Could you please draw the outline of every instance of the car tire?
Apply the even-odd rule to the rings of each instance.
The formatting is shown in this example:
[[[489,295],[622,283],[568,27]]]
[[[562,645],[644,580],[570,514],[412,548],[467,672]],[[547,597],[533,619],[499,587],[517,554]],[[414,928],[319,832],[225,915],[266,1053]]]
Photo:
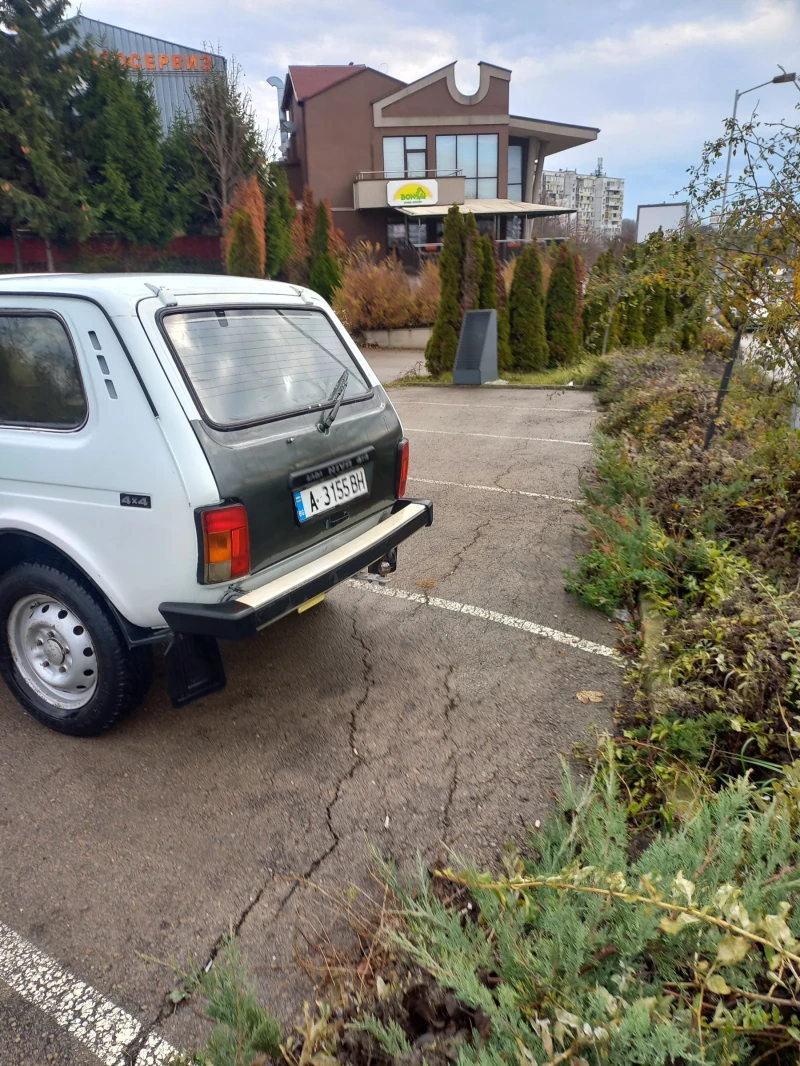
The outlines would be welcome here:
[[[0,673],[19,702],[36,720],[59,732],[80,737],[94,736],[110,728],[142,700],[152,677],[152,650],[148,647],[130,649],[105,603],[93,588],[77,576],[47,564],[25,562],[0,575]]]

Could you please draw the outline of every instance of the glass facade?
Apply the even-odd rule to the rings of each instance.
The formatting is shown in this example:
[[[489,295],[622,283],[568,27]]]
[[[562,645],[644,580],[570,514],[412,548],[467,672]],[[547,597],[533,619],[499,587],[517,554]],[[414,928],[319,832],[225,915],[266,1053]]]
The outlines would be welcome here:
[[[508,199],[516,201],[522,201],[522,180],[523,166],[522,145],[508,145]]]
[[[384,174],[386,179],[419,178],[425,177],[427,140],[426,136],[414,136],[406,137],[383,137],[383,152]]]
[[[465,199],[495,199],[498,195],[498,134],[469,134],[465,135],[436,135],[436,168],[441,177],[461,171],[465,178]]]

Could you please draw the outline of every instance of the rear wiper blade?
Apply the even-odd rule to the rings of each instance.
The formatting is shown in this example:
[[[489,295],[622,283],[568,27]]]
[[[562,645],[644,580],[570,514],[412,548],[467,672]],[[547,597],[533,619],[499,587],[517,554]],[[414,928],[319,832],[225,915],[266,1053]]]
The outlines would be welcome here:
[[[350,372],[345,368],[338,380],[326,402],[334,402],[334,405],[327,414],[323,413],[318,424],[318,428],[320,432],[327,432],[330,427],[337,416],[347,387]]]

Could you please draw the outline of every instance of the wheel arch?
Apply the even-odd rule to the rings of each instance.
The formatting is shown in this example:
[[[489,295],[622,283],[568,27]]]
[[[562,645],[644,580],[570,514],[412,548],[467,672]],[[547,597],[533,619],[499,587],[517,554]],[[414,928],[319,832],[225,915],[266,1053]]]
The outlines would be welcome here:
[[[44,538],[28,531],[3,527],[0,531],[0,576],[15,566],[27,562],[36,562],[56,567],[88,585],[109,609],[118,625],[129,647],[133,648],[141,645],[160,642],[168,637],[168,631],[162,632],[139,627],[125,618],[94,579],[62,549]]]

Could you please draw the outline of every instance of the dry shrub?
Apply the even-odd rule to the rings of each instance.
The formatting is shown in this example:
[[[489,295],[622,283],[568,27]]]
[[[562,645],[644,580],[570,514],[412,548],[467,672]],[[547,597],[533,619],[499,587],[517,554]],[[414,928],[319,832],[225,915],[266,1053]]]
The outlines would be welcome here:
[[[240,209],[246,211],[252,221],[258,247],[260,271],[256,276],[263,277],[266,255],[265,230],[265,203],[257,178],[254,174],[248,179],[244,179],[235,186],[232,203],[224,212],[222,226],[223,231],[222,248],[223,261],[226,267],[234,234],[232,223],[234,212]]]
[[[507,296],[510,291],[515,269],[516,259],[512,259],[505,263],[502,269],[502,273],[504,281]]]
[[[414,315],[414,326],[431,326],[435,320],[439,305],[441,286],[439,268],[436,262],[429,260],[423,263],[421,273],[417,278],[411,279],[411,286]]]
[[[378,262],[379,247],[362,241],[351,250],[344,272],[342,285],[334,297],[334,309],[349,330],[405,328],[431,324],[435,318],[439,297],[438,270],[435,265],[426,264],[419,279],[410,279],[405,273],[399,260],[392,255]]]

